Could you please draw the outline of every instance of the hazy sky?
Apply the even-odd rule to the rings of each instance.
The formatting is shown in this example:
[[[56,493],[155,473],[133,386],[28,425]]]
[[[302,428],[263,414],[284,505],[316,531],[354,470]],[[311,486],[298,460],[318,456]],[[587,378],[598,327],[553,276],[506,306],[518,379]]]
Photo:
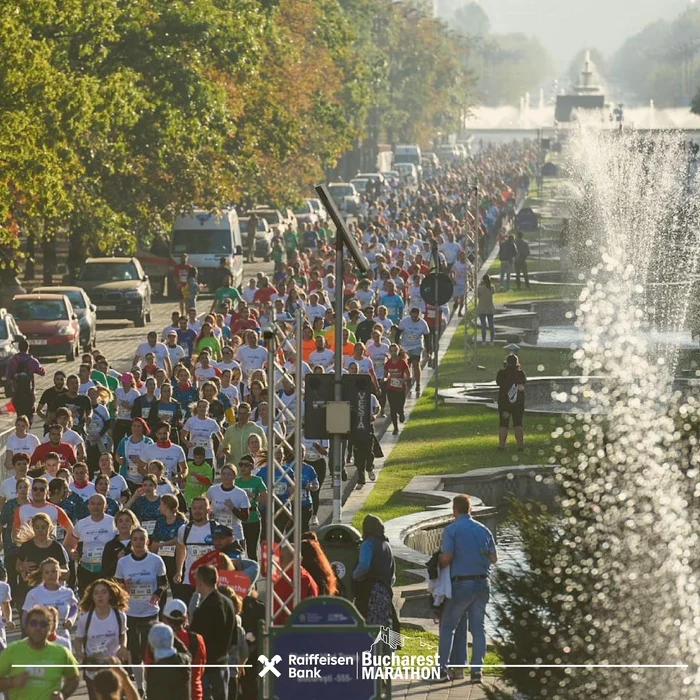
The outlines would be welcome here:
[[[539,37],[562,68],[566,67],[578,50],[584,47],[595,46],[608,57],[630,36],[640,31],[646,24],[657,19],[675,17],[690,0],[479,0],[490,19],[493,33],[506,33],[519,31]],[[440,0],[440,4],[451,2],[457,7],[462,4],[462,0]]]

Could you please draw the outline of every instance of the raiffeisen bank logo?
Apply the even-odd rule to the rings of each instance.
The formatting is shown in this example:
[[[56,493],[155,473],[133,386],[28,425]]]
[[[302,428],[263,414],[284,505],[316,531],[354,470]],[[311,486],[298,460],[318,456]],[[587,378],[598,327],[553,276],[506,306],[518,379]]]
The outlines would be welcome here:
[[[378,654],[374,648],[381,641],[394,651],[400,649],[406,644],[407,638],[388,627],[382,626],[379,633],[372,644],[369,650],[362,652],[357,675],[363,680],[424,680],[439,679],[440,675],[439,670],[438,653],[419,655]],[[421,641],[420,645],[430,649],[434,647]]]

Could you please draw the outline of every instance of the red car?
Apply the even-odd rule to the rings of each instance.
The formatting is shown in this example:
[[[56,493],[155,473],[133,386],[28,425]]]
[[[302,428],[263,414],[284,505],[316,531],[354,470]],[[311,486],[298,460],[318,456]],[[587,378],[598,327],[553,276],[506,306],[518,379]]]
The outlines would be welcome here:
[[[69,362],[78,357],[80,352],[80,328],[77,314],[74,310],[69,299],[64,294],[22,294],[14,297],[11,307],[11,311],[21,332],[30,344],[30,352],[36,356],[57,356],[64,355]]]

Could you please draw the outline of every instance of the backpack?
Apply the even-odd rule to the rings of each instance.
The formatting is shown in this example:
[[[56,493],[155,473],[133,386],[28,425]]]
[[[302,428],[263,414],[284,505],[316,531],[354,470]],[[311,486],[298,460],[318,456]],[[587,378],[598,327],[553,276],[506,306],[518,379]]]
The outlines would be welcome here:
[[[22,360],[18,365],[15,373],[13,377],[13,394],[19,394],[19,399],[24,394],[32,391],[32,374],[29,370],[29,365],[27,360]]]
[[[193,521],[189,521],[185,526],[185,530],[183,534],[183,544],[187,545],[188,539],[194,524]],[[209,520],[211,538],[213,544],[214,534],[214,530],[218,523],[213,520]],[[197,543],[199,545],[203,543]]]
[[[85,633],[86,642],[87,642],[87,638],[94,611],[94,609],[90,609],[88,613],[86,622]],[[118,631],[118,638],[121,643],[122,631],[122,621],[121,617],[119,613],[116,609],[113,609],[117,619]]]

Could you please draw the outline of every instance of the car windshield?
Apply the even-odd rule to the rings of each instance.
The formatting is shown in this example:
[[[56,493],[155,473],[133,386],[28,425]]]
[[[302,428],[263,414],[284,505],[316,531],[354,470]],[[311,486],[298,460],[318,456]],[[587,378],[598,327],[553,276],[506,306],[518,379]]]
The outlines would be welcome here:
[[[221,229],[196,229],[192,230],[178,229],[173,231],[172,246],[172,254],[177,255],[185,253],[190,254],[213,254],[217,255],[233,253],[233,236],[231,230]]]
[[[395,157],[395,168],[399,165],[404,163],[408,163],[416,165],[420,165],[420,156],[417,154],[397,154]]]
[[[12,306],[12,315],[19,321],[49,321],[68,320],[68,313],[65,303],[61,300],[20,300],[14,302]]]
[[[47,289],[34,290],[34,293],[43,293],[48,294],[52,293],[63,294],[69,299],[74,309],[85,309],[85,303],[83,295],[79,290],[70,290],[50,288],[45,288]]]
[[[122,281],[137,280],[139,277],[137,269],[133,263],[129,262],[118,263],[114,262],[87,263],[82,267],[78,280],[85,282],[99,282]]]
[[[294,209],[294,214],[306,214],[313,213],[314,210],[311,204],[308,201],[300,207]]]
[[[317,200],[311,200],[310,199],[313,210],[319,212],[321,209],[321,205],[319,201]]]
[[[266,223],[267,223],[265,219],[259,219],[257,225],[257,231],[260,232],[266,232],[268,229],[266,225]]]
[[[352,196],[354,193],[354,187],[351,185],[335,185],[329,187],[329,192],[333,197],[337,197]]]
[[[257,216],[267,221],[269,225],[281,223],[281,215],[277,212],[256,212]]]
[[[363,179],[354,179],[351,181],[355,188],[359,191],[365,191],[367,187],[368,181]]]

